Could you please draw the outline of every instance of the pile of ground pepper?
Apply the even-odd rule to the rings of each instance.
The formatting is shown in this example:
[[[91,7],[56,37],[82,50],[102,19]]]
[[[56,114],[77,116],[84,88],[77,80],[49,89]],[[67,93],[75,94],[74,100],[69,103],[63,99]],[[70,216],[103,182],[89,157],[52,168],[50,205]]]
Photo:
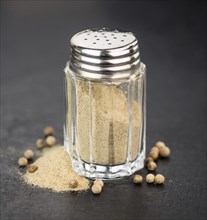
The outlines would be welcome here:
[[[27,172],[22,176],[26,183],[43,188],[51,189],[56,192],[67,191],[78,191],[85,190],[89,188],[89,180],[85,178],[80,176],[76,173],[73,170],[70,158],[68,154],[62,146],[56,146],[51,147],[43,149],[42,154],[34,163],[38,168],[34,173]],[[72,188],[69,183],[73,180],[77,180],[78,184],[76,188]]]

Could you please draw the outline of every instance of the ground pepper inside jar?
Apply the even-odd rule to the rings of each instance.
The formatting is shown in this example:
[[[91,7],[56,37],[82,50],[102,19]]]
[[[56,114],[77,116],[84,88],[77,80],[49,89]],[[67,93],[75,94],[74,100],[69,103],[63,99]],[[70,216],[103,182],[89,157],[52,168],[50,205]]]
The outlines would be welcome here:
[[[125,163],[127,152],[129,121],[129,111],[127,99],[123,92],[115,86],[110,86],[102,84],[93,84],[91,89],[92,96],[89,92],[89,84],[82,80],[77,80],[76,83],[77,109],[77,132],[79,135],[79,154],[82,160],[90,163],[90,153],[92,148],[92,162],[103,165],[113,165]],[[140,136],[141,118],[141,112],[140,103],[133,101],[132,106],[133,115],[132,120],[132,160],[135,160],[138,156],[138,148]],[[90,126],[92,126],[92,139],[90,140]],[[67,76],[67,81],[71,80],[69,76]],[[90,148],[90,142],[94,145]],[[90,103],[90,99],[92,99],[92,103]]]

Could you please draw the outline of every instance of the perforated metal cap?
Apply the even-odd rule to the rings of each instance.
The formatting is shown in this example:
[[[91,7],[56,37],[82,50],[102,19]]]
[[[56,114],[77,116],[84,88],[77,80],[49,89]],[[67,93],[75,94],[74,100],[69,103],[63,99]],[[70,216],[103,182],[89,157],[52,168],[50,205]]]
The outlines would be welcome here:
[[[83,77],[100,79],[107,78],[122,78],[128,77],[139,67],[140,61],[138,41],[133,33],[129,32],[107,29],[109,28],[104,28],[100,29],[90,29],[80,32],[73,36],[70,42],[71,44],[71,50],[69,66],[68,67],[76,73]]]

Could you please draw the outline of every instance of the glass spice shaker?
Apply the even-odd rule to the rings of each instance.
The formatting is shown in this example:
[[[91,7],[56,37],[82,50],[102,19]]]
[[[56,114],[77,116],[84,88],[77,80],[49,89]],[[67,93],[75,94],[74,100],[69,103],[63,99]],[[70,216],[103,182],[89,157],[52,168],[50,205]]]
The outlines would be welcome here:
[[[64,144],[71,157],[73,168],[79,174],[93,179],[97,178],[106,179],[122,177],[130,175],[144,166],[145,152],[145,146],[146,114],[145,109],[146,97],[146,67],[140,60],[140,54],[138,41],[133,33],[105,28],[100,29],[90,29],[80,32],[73,36],[70,42],[71,46],[70,59],[65,68],[66,96],[66,115],[64,130]]]

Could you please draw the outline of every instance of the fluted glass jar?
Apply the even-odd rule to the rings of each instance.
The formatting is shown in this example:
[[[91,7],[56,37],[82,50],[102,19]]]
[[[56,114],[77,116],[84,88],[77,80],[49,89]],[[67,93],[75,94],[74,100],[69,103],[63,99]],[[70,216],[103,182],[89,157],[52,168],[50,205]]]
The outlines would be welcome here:
[[[66,96],[66,116],[64,130],[64,144],[71,157],[73,168],[79,174],[93,179],[98,178],[107,179],[121,177],[130,175],[144,166],[145,152],[145,122],[146,118],[145,109],[146,67],[140,60],[140,55],[138,41],[133,33],[129,32],[114,30],[104,28],[100,29],[86,30],[78,33],[71,38],[71,46],[70,59],[65,68]]]

